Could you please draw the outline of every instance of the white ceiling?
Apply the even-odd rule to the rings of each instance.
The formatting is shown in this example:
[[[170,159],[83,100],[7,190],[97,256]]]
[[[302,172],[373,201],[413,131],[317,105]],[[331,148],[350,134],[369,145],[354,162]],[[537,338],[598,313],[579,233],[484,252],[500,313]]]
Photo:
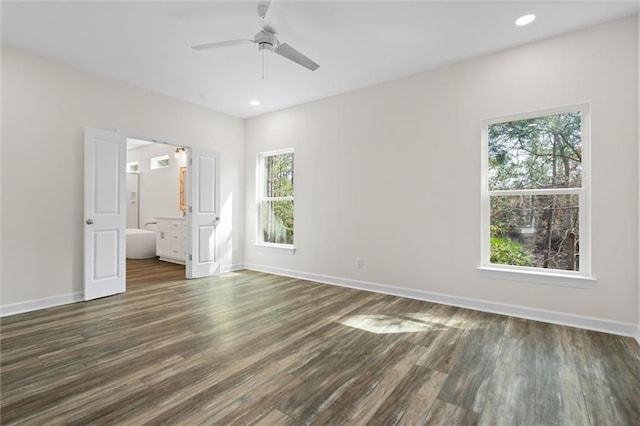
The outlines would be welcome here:
[[[140,148],[148,146],[153,144],[154,142],[143,140],[131,138],[127,138],[126,143],[127,141],[127,150],[139,149]]]
[[[270,52],[265,58],[265,79],[261,81],[260,56],[256,46],[251,44],[206,51],[194,51],[189,46],[211,42],[252,37],[260,28],[261,21],[257,14],[258,1],[181,1],[101,2],[97,1],[29,2],[2,1],[2,42],[148,89],[240,117],[250,117],[439,67],[444,65],[636,13],[639,9],[637,1],[492,1],[292,1],[276,0],[271,3],[270,22],[280,38],[321,65],[313,72]],[[514,20],[525,13],[535,13],[538,20],[526,27],[515,27]],[[261,101],[260,107],[248,105],[253,98]]]

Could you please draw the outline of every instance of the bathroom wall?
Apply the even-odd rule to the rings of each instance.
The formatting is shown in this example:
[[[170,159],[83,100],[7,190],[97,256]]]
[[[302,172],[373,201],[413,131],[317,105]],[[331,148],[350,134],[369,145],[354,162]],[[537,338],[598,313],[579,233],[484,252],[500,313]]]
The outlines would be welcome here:
[[[127,173],[126,178],[126,217],[127,219],[126,228],[139,228],[139,173]]]
[[[139,228],[144,229],[147,223],[156,221],[156,216],[182,216],[179,207],[179,177],[180,167],[186,166],[186,154],[177,159],[175,157],[175,146],[155,143],[150,145],[128,150],[127,155],[127,163],[138,161],[139,183]],[[169,166],[162,168],[151,169],[151,159],[163,155],[169,155]]]

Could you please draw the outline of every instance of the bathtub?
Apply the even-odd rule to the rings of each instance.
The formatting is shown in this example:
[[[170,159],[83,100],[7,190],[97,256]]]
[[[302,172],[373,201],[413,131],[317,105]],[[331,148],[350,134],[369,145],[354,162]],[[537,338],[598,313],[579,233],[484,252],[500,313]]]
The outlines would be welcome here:
[[[132,259],[144,259],[156,257],[156,232],[142,229],[138,229],[126,228],[126,257]]]

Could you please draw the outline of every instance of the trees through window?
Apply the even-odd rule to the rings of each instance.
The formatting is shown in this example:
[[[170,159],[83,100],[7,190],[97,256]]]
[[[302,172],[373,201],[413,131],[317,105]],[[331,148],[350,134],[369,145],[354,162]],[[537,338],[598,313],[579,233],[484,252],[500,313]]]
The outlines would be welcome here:
[[[485,122],[484,128],[485,148],[485,171],[484,186],[485,190],[483,263],[487,264],[549,269],[567,271],[588,271],[587,213],[586,207],[588,172],[585,156],[588,139],[587,106],[581,106],[533,115],[529,115]]]
[[[294,239],[294,184],[293,163],[294,159],[293,148],[258,154],[258,243],[266,243],[292,246]]]

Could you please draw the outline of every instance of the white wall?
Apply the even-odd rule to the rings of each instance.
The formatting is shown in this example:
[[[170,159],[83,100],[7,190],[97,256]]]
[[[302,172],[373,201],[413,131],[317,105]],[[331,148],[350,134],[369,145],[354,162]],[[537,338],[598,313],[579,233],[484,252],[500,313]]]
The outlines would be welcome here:
[[[239,119],[112,80],[12,48],[3,46],[2,51],[2,219],[2,272],[1,301],[2,306],[49,298],[62,302],[70,295],[82,291],[83,175],[83,128],[88,126],[158,139],[188,146],[221,151],[221,184],[222,220],[219,230],[222,243],[221,258],[223,267],[243,262],[244,222],[243,122]]]
[[[492,307],[515,306],[623,323],[624,330],[633,330],[638,321],[638,27],[636,16],[399,80],[248,120],[245,132],[246,195],[246,262],[251,268],[274,270],[287,274],[317,274],[335,281],[346,279],[466,299],[490,302]],[[598,280],[592,288],[574,288],[483,278],[476,269],[480,262],[480,125],[485,118],[570,104],[591,101],[592,125],[592,210],[593,272]],[[257,152],[292,146],[295,150],[295,255],[273,253],[255,247],[255,161]],[[364,268],[356,269],[355,257],[364,258]]]
[[[186,155],[176,160],[174,155],[175,147],[169,145],[155,143],[127,151],[127,162],[138,161],[139,165],[139,198],[140,228],[145,229],[144,223],[155,222],[157,216],[182,216],[179,207],[179,189],[180,167],[186,165]],[[169,154],[169,166],[164,168],[151,169],[150,164],[151,158]]]
[[[0,304],[4,306],[46,298],[66,297],[82,290],[82,243],[83,127],[90,126],[192,146],[222,151],[222,264],[246,264],[374,283],[424,292],[579,315],[628,324],[640,323],[639,235],[638,46],[637,17],[615,22],[385,84],[242,122],[241,120],[2,46],[1,240]],[[480,123],[482,118],[590,100],[593,119],[593,270],[598,280],[593,288],[579,289],[481,278],[475,269],[479,262],[479,229]],[[290,256],[255,249],[254,169],[256,152],[293,145],[296,151],[296,255]],[[355,269],[355,256],[364,257],[364,269]]]

